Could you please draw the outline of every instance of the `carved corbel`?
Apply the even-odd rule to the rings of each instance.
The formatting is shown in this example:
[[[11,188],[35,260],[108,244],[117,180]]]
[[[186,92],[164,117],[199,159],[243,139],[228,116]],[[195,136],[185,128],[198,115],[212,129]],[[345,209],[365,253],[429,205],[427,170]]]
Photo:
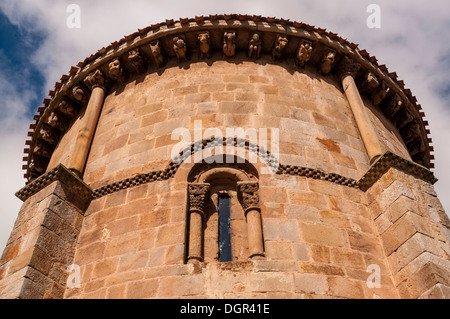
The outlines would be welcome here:
[[[198,39],[200,44],[200,57],[201,59],[210,58],[211,49],[210,46],[210,33],[208,32],[202,32],[198,35]]]
[[[362,92],[369,94],[370,94],[379,86],[379,82],[375,75],[372,74],[374,73],[368,72],[365,75],[364,79],[361,83],[360,87],[361,87]]]
[[[346,56],[344,56],[336,68],[336,73],[341,80],[346,76],[351,76],[355,78],[357,73],[361,67],[361,65],[352,59]]]
[[[62,132],[64,132],[67,128],[67,123],[62,119],[59,116],[56,112],[52,111],[49,116],[46,122],[47,124],[56,129]]]
[[[120,60],[117,58],[113,60],[108,64],[108,69],[109,75],[111,79],[120,83],[124,82],[123,81],[123,69]]]
[[[387,118],[393,118],[401,108],[403,104],[402,100],[398,94],[394,94],[389,100],[387,103],[383,103],[383,111]]]
[[[156,64],[160,67],[162,66],[164,62],[164,58],[161,51],[159,40],[149,44],[151,53],[154,59]]]
[[[296,61],[297,66],[302,67],[309,61],[312,55],[313,48],[312,46],[312,42],[306,40],[302,40],[297,51],[296,57],[295,61]]]
[[[34,155],[38,155],[43,157],[50,158],[52,153],[52,151],[50,147],[42,140],[38,139],[34,147],[33,152]]]
[[[29,170],[36,173],[40,175],[44,173],[45,173],[47,165],[48,165],[48,159],[38,156],[33,156],[33,159],[32,157],[28,166]]]
[[[397,114],[394,120],[394,124],[399,130],[403,128],[413,121],[414,119],[414,117],[405,109],[404,109],[397,113]]]
[[[187,55],[187,46],[184,38],[180,36],[178,37],[174,37],[173,40],[173,48],[177,58],[178,63],[180,63],[187,60],[186,53]]]
[[[135,71],[135,72],[140,73],[144,72],[145,68],[145,64],[144,60],[141,55],[138,49],[134,49],[130,51],[128,55],[128,58]]]
[[[236,43],[236,35],[234,31],[232,32],[225,32],[224,34],[223,49],[223,53],[228,57],[232,57],[235,55]]]
[[[281,59],[283,55],[284,50],[288,42],[288,40],[286,36],[282,35],[277,35],[276,41],[275,42],[275,46],[272,52],[272,55],[273,59]]]
[[[336,58],[336,51],[335,51],[331,49],[327,49],[322,58],[320,64],[320,69],[321,73],[326,74],[328,74],[331,70]]]
[[[47,125],[43,125],[40,131],[40,135],[43,140],[54,146],[58,143],[59,139],[59,137],[58,135],[51,126]]]
[[[74,105],[67,100],[66,99],[62,99],[59,103],[57,107],[58,110],[62,113],[70,117],[71,118],[75,116],[76,112]]]
[[[72,96],[75,100],[81,104],[82,103],[86,100],[86,95],[84,91],[81,87],[77,85],[72,88]]]
[[[259,34],[255,33],[252,37],[249,42],[248,51],[248,57],[251,58],[255,59],[259,58],[262,46],[262,42]]]
[[[404,141],[407,146],[411,144],[415,139],[420,137],[420,126],[417,122],[416,120],[412,121],[413,122],[401,130],[401,134]]]
[[[383,81],[373,93],[371,98],[373,105],[378,106],[386,97],[389,92],[389,87],[387,87],[386,83]]]

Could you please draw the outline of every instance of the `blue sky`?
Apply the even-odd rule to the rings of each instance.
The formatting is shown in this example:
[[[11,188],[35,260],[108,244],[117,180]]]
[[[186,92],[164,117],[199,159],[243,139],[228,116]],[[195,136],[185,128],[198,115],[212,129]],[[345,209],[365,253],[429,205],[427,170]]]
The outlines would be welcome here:
[[[105,0],[88,1],[84,0],[0,0],[0,112],[0,150],[0,175],[2,179],[0,186],[0,250],[3,250],[22,202],[13,196],[24,184],[22,165],[23,151],[28,128],[37,109],[53,86],[71,67],[110,43],[147,26],[170,18],[191,17],[202,15],[230,13],[253,14],[299,21],[325,28],[348,39],[378,58],[380,64],[386,64],[390,71],[395,71],[417,97],[429,119],[436,159],[435,173],[440,181],[435,185],[444,207],[450,212],[450,198],[447,194],[450,184],[450,148],[448,144],[450,133],[450,83],[448,75],[450,68],[450,4],[448,0],[415,1],[405,0],[390,1],[386,0],[307,0],[252,0],[204,1]],[[381,29],[370,29],[366,27],[367,6],[373,3],[381,5]],[[81,29],[69,29],[66,25],[67,14],[66,9],[71,2],[81,7]]]

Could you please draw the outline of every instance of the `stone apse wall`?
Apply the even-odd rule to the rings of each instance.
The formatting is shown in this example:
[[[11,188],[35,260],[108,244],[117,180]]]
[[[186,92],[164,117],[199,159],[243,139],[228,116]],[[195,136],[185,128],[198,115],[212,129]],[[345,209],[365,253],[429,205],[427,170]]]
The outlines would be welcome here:
[[[429,169],[430,159],[414,148],[416,139],[407,116],[393,106],[402,104],[398,95],[379,94],[384,83],[379,76],[374,86],[369,76],[339,56],[341,63],[332,61],[333,73],[321,59],[328,56],[319,31],[311,32],[317,38],[311,60],[287,59],[288,51],[297,54],[302,38],[287,37],[292,46],[277,52],[279,22],[265,21],[267,30],[261,25],[258,56],[250,56],[251,32],[249,25],[236,20],[231,27],[237,31],[236,52],[213,52],[214,45],[221,48],[226,25],[210,26],[210,51],[201,49],[185,56],[160,44],[165,59],[162,65],[155,55],[146,61],[147,51],[140,48],[141,64],[121,59],[123,71],[115,77],[111,65],[82,85],[79,100],[75,90],[67,90],[73,115],[55,98],[60,111],[44,113],[43,118],[48,119],[32,142],[28,172],[32,173],[43,153],[38,139],[49,141],[44,128],[63,126],[42,170],[17,194],[24,202],[0,263],[0,298],[449,298],[450,223],[432,186],[436,180]],[[225,136],[226,128],[269,129],[269,134],[257,143],[266,141],[270,150],[272,128],[279,128],[279,165],[273,174],[263,174],[262,170],[269,167],[260,159],[252,164],[247,151],[242,163],[213,164],[175,163],[170,153],[180,139],[171,140],[174,129],[186,128],[194,138],[195,121],[201,121],[203,134],[209,128],[215,127]],[[232,261],[219,262],[217,197],[222,195],[230,196]],[[190,27],[167,22],[166,41],[181,32],[188,49],[204,25],[192,21]],[[89,141],[87,125],[102,85],[105,93]],[[209,138],[202,135],[200,141],[192,139],[192,156],[205,150]],[[361,97],[357,103],[345,80],[349,74],[357,82]],[[81,169],[73,163],[81,144],[89,149]],[[91,73],[96,68],[74,71],[65,86]],[[376,287],[368,284],[371,266],[378,270],[380,285]],[[68,286],[73,273],[69,265],[76,265],[80,286]],[[233,151],[240,145],[248,151],[260,147],[235,140],[231,143]],[[56,114],[64,120],[55,124],[52,119]],[[364,106],[364,113],[359,114],[355,105]],[[109,56],[104,51],[97,59]]]

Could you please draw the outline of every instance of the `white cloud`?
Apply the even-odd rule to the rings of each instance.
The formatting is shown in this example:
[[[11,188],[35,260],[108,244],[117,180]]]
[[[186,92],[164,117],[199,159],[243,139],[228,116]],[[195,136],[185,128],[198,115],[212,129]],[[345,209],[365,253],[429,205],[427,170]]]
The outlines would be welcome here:
[[[67,73],[71,65],[75,65],[102,47],[148,25],[172,18],[191,17],[202,15],[231,13],[254,14],[300,21],[328,29],[356,43],[378,58],[381,64],[385,64],[401,78],[417,97],[429,119],[436,152],[436,175],[440,180],[435,186],[445,207],[450,211],[450,197],[445,195],[450,186],[450,170],[446,168],[450,159],[450,150],[446,143],[450,133],[450,109],[443,98],[437,95],[434,89],[437,84],[448,83],[448,61],[445,69],[441,66],[442,58],[450,54],[450,42],[445,36],[450,26],[450,7],[447,0],[435,0],[431,3],[402,0],[395,1],[377,0],[381,8],[381,29],[370,29],[366,28],[367,7],[373,1],[361,0],[343,0],[339,1],[325,0],[308,1],[292,0],[265,1],[261,0],[196,1],[100,0],[93,1],[81,0],[70,1],[34,0],[1,0],[0,9],[20,28],[46,35],[40,47],[31,58],[31,62],[41,69],[45,77],[45,95],[63,73]],[[10,182],[2,186],[2,202],[8,211],[1,218],[17,214],[17,199],[7,195],[15,192],[22,184],[21,172],[16,169],[20,164],[26,130],[24,123],[24,109],[29,99],[16,89],[2,90],[2,96],[9,99],[9,114],[2,111],[0,125],[15,128],[1,131],[8,137],[1,142],[1,151],[8,150],[8,156],[3,156],[0,165]],[[66,8],[71,2],[81,6],[81,29],[70,29],[66,27]],[[0,85],[8,79],[0,76]],[[10,232],[2,228],[1,237],[5,237],[4,232]],[[4,239],[0,238],[0,248]]]

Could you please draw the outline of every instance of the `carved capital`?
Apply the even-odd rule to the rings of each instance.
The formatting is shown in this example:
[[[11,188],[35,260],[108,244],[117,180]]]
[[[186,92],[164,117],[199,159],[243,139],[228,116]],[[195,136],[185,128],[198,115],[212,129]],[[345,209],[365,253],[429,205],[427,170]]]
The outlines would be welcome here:
[[[241,202],[245,212],[246,213],[251,210],[260,210],[259,194],[258,189],[259,191],[259,183],[255,182],[238,182],[237,187],[238,185],[239,196],[241,200]]]
[[[205,211],[204,210],[207,197],[210,188],[210,184],[204,183],[190,183],[188,186],[189,204],[190,208],[189,209],[190,212],[198,212],[203,215],[204,215]]]
[[[336,68],[336,73],[341,80],[346,76],[351,75],[354,79],[361,66],[361,65],[352,59],[346,56],[344,56]]]
[[[88,75],[84,80],[84,82],[89,88],[93,89],[97,87],[104,89],[102,90],[106,90],[107,82],[101,70],[99,69],[98,69]]]

